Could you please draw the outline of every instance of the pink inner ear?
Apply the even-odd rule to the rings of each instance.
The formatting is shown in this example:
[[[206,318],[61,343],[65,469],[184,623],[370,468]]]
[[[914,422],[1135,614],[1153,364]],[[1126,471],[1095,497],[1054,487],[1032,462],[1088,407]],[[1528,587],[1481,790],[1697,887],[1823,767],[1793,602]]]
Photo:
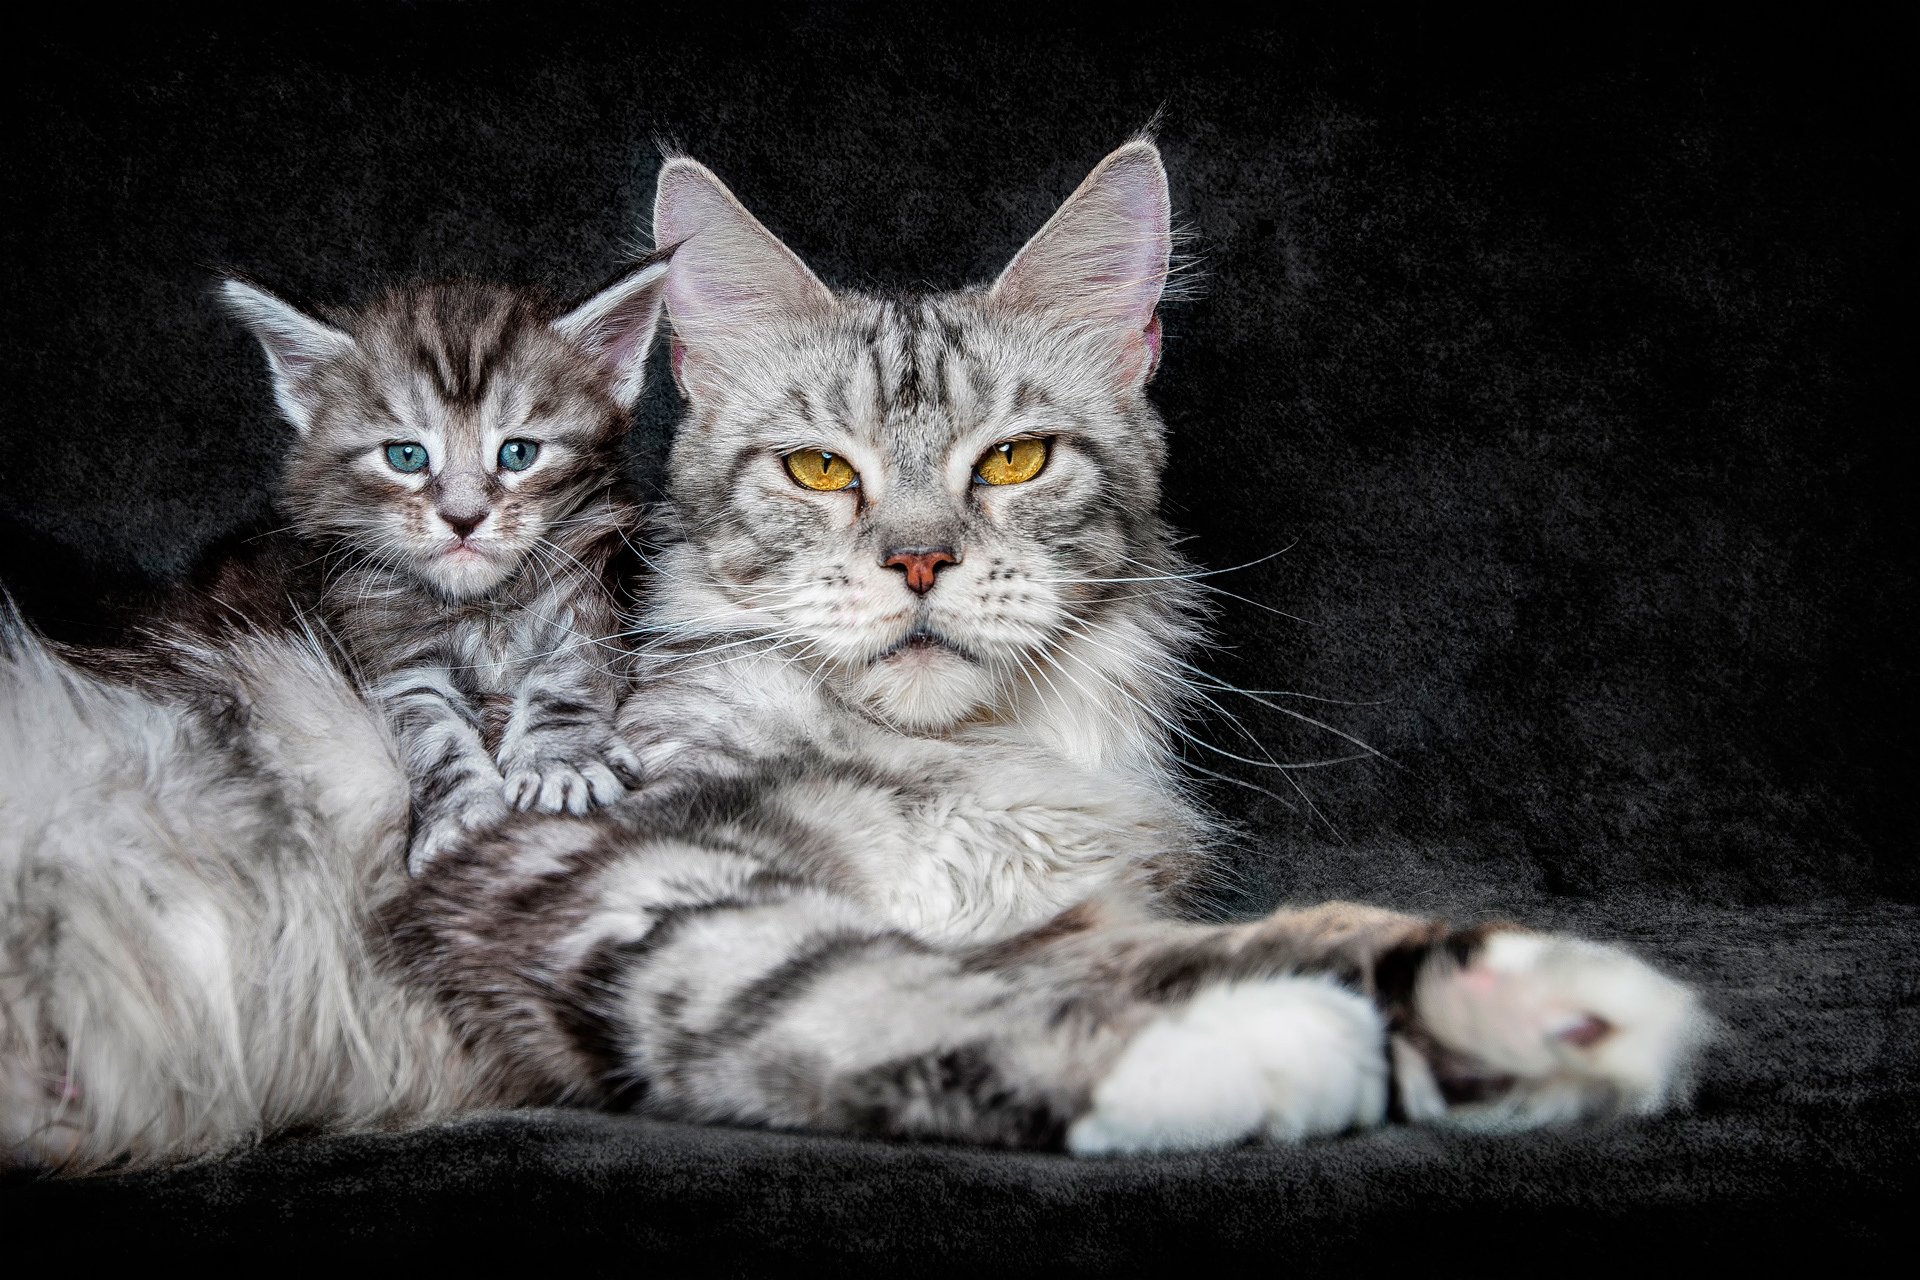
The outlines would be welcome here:
[[[1161,354],[1162,334],[1160,320],[1156,310],[1150,317],[1145,327],[1136,334],[1128,334],[1123,343],[1115,369],[1116,375],[1122,382],[1137,385],[1150,379],[1157,370]]]
[[[670,347],[672,372],[676,379],[681,378],[686,352],[685,344],[676,337],[671,342]]]

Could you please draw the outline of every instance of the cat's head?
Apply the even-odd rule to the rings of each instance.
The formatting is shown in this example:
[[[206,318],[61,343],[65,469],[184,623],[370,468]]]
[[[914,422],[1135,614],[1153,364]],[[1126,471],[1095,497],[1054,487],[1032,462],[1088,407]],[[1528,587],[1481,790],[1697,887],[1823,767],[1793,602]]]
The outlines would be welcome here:
[[[517,573],[557,524],[572,517],[619,472],[618,446],[641,388],[665,275],[665,262],[652,259],[562,315],[529,291],[472,282],[413,284],[393,290],[363,308],[315,317],[242,280],[226,281],[225,298],[266,350],[278,406],[297,432],[284,472],[285,505],[303,536],[405,575],[448,601],[480,598]]]
[[[675,157],[662,169],[655,207],[655,240],[674,252],[666,292],[676,376],[690,406],[672,450],[670,496],[701,574],[730,601],[731,625],[757,626],[843,696],[902,728],[940,729],[1003,706],[1013,684],[1091,680],[1059,656],[1068,640],[1084,655],[1137,638],[1109,628],[1166,559],[1166,534],[1158,516],[1164,428],[1143,392],[1160,354],[1159,306],[1171,262],[1167,177],[1155,147],[1140,139],[1109,155],[989,286],[927,296],[886,299],[830,290],[701,164]]]

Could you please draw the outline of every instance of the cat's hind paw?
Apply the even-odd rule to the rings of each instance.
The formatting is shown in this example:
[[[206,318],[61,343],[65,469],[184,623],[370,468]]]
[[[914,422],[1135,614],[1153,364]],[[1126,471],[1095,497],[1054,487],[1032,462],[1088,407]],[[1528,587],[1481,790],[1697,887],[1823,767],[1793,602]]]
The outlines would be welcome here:
[[[1410,1120],[1488,1131],[1511,1131],[1615,1115],[1651,1115],[1686,1102],[1700,1054],[1711,1038],[1713,1023],[1694,991],[1619,948],[1561,936],[1506,929],[1484,934],[1468,946],[1435,947],[1415,980],[1409,1021],[1394,1036],[1392,1052],[1401,1106]]]

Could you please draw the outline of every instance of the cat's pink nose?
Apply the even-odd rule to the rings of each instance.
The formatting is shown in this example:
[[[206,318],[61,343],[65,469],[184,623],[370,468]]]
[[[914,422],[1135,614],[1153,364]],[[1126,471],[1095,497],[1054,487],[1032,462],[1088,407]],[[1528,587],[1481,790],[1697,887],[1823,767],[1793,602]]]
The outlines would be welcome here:
[[[882,562],[885,567],[903,570],[908,588],[917,594],[925,595],[933,588],[939,568],[944,565],[958,563],[958,558],[950,548],[896,548],[889,552]]]

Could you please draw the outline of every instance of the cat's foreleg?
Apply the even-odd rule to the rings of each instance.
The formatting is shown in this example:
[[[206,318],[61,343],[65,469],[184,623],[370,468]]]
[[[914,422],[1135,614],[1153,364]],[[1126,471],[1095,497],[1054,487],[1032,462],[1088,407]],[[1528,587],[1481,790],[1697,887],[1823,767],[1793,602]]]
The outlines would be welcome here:
[[[409,873],[416,875],[470,831],[490,825],[506,814],[501,775],[483,741],[479,718],[468,699],[455,687],[448,672],[433,667],[400,671],[377,684],[373,691],[399,741],[409,782],[413,831],[408,856]]]
[[[1276,972],[1323,973],[1370,998],[1388,1030],[1397,1114],[1410,1121],[1487,1130],[1514,1130],[1606,1116],[1652,1114],[1683,1103],[1713,1024],[1693,991],[1620,948],[1506,925],[1449,930],[1443,924],[1358,905],[1337,903],[1277,913],[1263,921],[1175,940],[1152,930],[1048,938],[1049,964],[1077,967],[1153,999],[1195,990],[1195,1009],[1219,1003],[1218,983],[1242,985]],[[1141,1079],[1202,1078],[1199,1063],[1232,1060],[1230,1017],[1210,1031],[1190,1013],[1175,1010],[1138,1039],[1109,1083],[1096,1092],[1093,1117],[1077,1131],[1078,1150],[1155,1149],[1188,1124],[1186,1105],[1140,1086]],[[1241,1018],[1239,1035],[1256,1044],[1258,1019]]]
[[[1253,1140],[1293,1141],[1378,1126],[1398,1111],[1412,1120],[1520,1127],[1589,1116],[1658,1110],[1682,1098],[1702,1019],[1692,993],[1620,950],[1535,934],[1448,930],[1444,924],[1341,903],[1225,927],[1146,921],[1084,905],[1012,939],[969,949],[934,944],[880,922],[864,907],[823,887],[720,854],[663,848],[617,877],[630,908],[605,898],[589,923],[596,940],[562,948],[583,957],[583,977],[551,985],[587,992],[620,1062],[610,1088],[625,1088],[654,1114],[683,1119],[1103,1153],[1212,1148]]]
[[[968,975],[994,975],[1011,991],[1044,992],[1059,1000],[1048,1019],[1066,1019],[1073,1008],[1095,1029],[1075,1054],[1087,1089],[1063,1135],[1068,1149],[1084,1154],[1212,1147],[1250,1138],[1291,1140],[1367,1127],[1389,1116],[1484,1130],[1511,1130],[1611,1116],[1653,1114],[1684,1102],[1711,1023],[1693,992],[1620,948],[1506,926],[1450,930],[1443,923],[1353,904],[1336,903],[1227,927],[1104,923],[1087,907],[968,958]],[[1102,1061],[1110,1040],[1122,1047]]]
[[[1071,954],[1052,947],[1058,928],[987,948],[943,948],[875,923],[863,909],[817,888],[767,891],[750,887],[653,910],[649,927],[621,949],[636,958],[610,982],[596,969],[644,1108],[676,1118],[1087,1152],[1215,1147],[1257,1138],[1290,1142],[1379,1124],[1388,1116],[1387,1019],[1374,1001],[1322,967],[1299,966],[1272,947],[1265,962],[1184,965],[1192,955],[1229,956],[1234,929],[1160,923],[1112,930],[1097,922]],[[1069,927],[1099,916],[1087,907]],[[673,884],[687,885],[685,869],[675,867]]]

